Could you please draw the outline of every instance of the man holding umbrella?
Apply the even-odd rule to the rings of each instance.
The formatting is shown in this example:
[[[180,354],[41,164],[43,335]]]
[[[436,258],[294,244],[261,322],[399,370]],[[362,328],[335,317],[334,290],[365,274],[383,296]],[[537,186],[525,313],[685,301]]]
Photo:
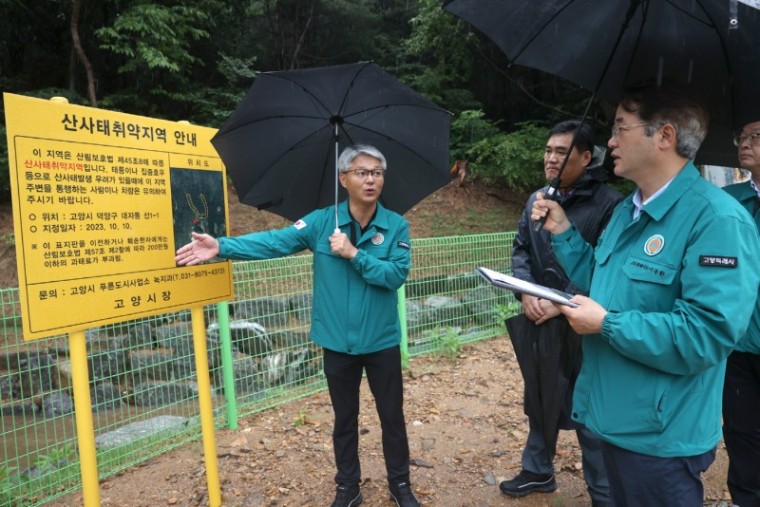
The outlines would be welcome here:
[[[742,206],[724,192],[702,178],[692,161],[706,133],[709,115],[703,105],[685,89],[664,83],[628,88],[618,106],[609,143],[616,174],[637,183],[637,190],[618,205],[595,249],[585,241],[556,202],[539,198],[534,204],[532,219],[547,218],[544,227],[553,234],[552,247],[573,283],[591,296],[574,296],[578,308],[560,307],[573,329],[583,336],[583,362],[574,393],[572,418],[586,426],[602,440],[602,451],[609,479],[611,498],[615,506],[690,507],[703,504],[702,472],[712,463],[721,434],[721,397],[726,358],[747,329],[760,283],[757,261],[760,250],[757,228]]]
[[[728,358],[723,395],[723,434],[729,461],[727,484],[733,504],[743,507],[760,507],[760,301],[759,297],[746,334]],[[760,230],[760,120],[745,125],[735,138],[740,166],[750,171],[751,176],[749,181],[724,187],[727,192],[738,200],[740,204],[752,214],[756,224]]]
[[[529,418],[530,429],[522,457],[522,470],[515,478],[500,483],[500,490],[506,495],[520,497],[536,492],[550,492],[556,489],[553,464],[560,427],[576,429],[582,451],[584,475],[594,507],[609,505],[609,488],[598,439],[587,430],[569,421],[569,409],[572,405],[572,390],[581,363],[580,339],[557,309],[548,301],[526,294],[515,294],[521,301],[524,313],[506,321],[510,336],[514,344],[525,382],[525,411]],[[559,122],[550,130],[544,153],[544,171],[548,182],[557,178],[560,171],[559,198],[562,207],[577,225],[583,237],[594,246],[614,209],[623,196],[605,184],[606,175],[601,167],[590,167],[595,146],[591,127],[576,120]],[[530,197],[519,223],[512,254],[512,270],[515,277],[567,292],[577,292],[555,258],[550,247],[551,236],[547,231],[534,229],[530,216],[538,191]],[[541,354],[538,350],[542,345],[562,350],[557,354]],[[550,362],[546,358],[558,359]]]
[[[410,486],[409,451],[403,408],[403,393],[400,348],[401,337],[396,291],[405,282],[411,263],[408,223],[401,216],[385,208],[378,202],[385,182],[386,159],[380,151],[369,145],[355,145],[344,149],[337,162],[340,183],[347,191],[348,199],[338,205],[336,230],[335,211],[330,207],[313,211],[287,228],[250,234],[236,238],[214,238],[208,235],[193,233],[193,241],[177,250],[176,260],[179,265],[193,265],[219,256],[224,258],[253,260],[280,257],[307,249],[314,253],[314,292],[311,337],[324,350],[324,368],[335,417],[333,435],[336,468],[336,495],[331,507],[349,507],[361,504],[363,500],[360,490],[361,472],[358,453],[358,421],[361,378],[365,371],[382,427],[382,442],[390,493],[399,507],[417,507],[419,503]]]

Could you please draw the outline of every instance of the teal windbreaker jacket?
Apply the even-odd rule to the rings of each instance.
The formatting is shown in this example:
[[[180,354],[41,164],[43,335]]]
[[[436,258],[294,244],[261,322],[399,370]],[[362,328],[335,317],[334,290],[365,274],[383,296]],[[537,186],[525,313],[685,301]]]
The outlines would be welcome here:
[[[721,437],[721,404],[726,358],[746,331],[758,292],[760,247],[756,226],[737,202],[717,187],[701,178],[695,166],[689,161],[664,192],[646,206],[638,218],[633,220],[632,195],[618,205],[594,251],[573,228],[552,238],[555,251],[572,281],[609,312],[603,320],[601,333],[583,336],[583,365],[574,390],[573,418],[613,445],[642,454],[660,457],[694,456],[714,449]]]
[[[760,229],[760,199],[750,185],[749,181],[746,182],[727,186],[723,188],[731,195],[738,200],[741,205],[752,215],[759,231]],[[736,351],[760,354],[760,293],[747,331],[744,337],[736,347]],[[757,259],[757,269],[760,270],[760,258]]]
[[[312,212],[288,227],[278,230],[253,233],[235,238],[219,237],[220,257],[231,259],[256,260],[280,257],[308,249],[313,252],[313,303],[311,329],[311,339],[322,347],[338,352],[357,355],[376,352],[399,344],[401,336],[397,305],[397,289],[403,285],[411,265],[409,232],[407,220],[379,204],[376,214],[366,231],[354,242],[359,251],[353,259],[347,260],[331,252],[329,238],[335,228],[334,206]],[[340,229],[351,237],[351,227],[359,228],[348,214],[348,204],[346,200],[339,205],[338,222]]]

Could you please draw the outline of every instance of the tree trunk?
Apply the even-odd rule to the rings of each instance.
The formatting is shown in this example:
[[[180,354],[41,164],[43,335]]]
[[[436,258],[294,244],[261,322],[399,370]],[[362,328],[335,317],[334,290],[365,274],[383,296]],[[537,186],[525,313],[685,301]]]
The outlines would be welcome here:
[[[77,92],[76,91],[76,76],[75,74],[77,66],[77,57],[76,52],[72,46],[69,52],[68,75],[68,90],[73,93]]]
[[[292,55],[290,68],[294,69],[299,66],[298,63],[298,55],[302,46],[307,32],[313,19],[315,8],[315,4],[312,2],[310,5],[309,13],[303,29],[297,42]]]
[[[79,60],[82,64],[86,72],[87,80],[88,96],[91,106],[97,107],[97,102],[94,77],[91,65],[82,47],[80,38],[78,32],[78,25],[80,6],[79,0],[72,0],[72,8],[70,26],[73,46],[75,50]]]

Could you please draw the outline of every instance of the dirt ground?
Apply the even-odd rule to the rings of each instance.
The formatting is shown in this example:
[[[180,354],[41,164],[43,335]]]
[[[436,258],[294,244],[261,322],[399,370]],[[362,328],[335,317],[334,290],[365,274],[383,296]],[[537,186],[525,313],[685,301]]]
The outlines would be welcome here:
[[[522,410],[522,381],[509,338],[502,337],[463,347],[455,361],[444,357],[413,357],[405,376],[405,409],[411,450],[413,486],[423,505],[449,507],[521,506],[526,507],[577,507],[591,505],[582,477],[579,449],[573,432],[561,432],[556,466],[558,490],[551,494],[536,494],[520,499],[507,498],[498,490],[498,482],[519,472],[521,449],[527,435],[527,422]],[[332,500],[334,465],[331,446],[331,408],[327,393],[322,393],[244,418],[236,431],[220,430],[216,437],[223,506],[328,506]],[[208,504],[202,443],[185,446],[101,482],[101,505],[118,507],[191,506]],[[387,494],[378,420],[366,381],[362,385],[360,456],[363,472],[362,490],[367,507],[394,505]],[[728,498],[725,486],[726,460],[723,448],[705,476],[707,506],[724,505]],[[82,494],[76,493],[51,504],[58,506],[83,505]]]
[[[424,505],[448,507],[522,506],[529,507],[571,507],[591,505],[582,477],[579,449],[573,432],[561,432],[556,463],[558,490],[552,494],[537,494],[521,499],[511,499],[499,493],[498,482],[519,472],[521,450],[527,435],[527,422],[522,410],[522,381],[510,342],[504,337],[463,347],[455,360],[442,357],[413,357],[405,378],[405,409],[411,449],[413,486]],[[237,430],[221,430],[215,435],[223,506],[329,506],[334,494],[330,403],[327,393],[322,393],[242,419]],[[209,505],[202,443],[197,441],[104,480],[99,488],[102,506],[137,507]],[[506,222],[519,214],[524,198],[477,185],[461,188],[450,184],[421,202],[406,214],[413,238],[439,236],[431,216],[445,216],[455,220],[503,213]],[[393,505],[387,494],[380,439],[380,427],[366,383],[362,387],[361,439],[360,446],[365,504],[369,507]],[[287,225],[283,219],[238,203],[233,191],[230,197],[231,234],[237,234]],[[728,496],[725,486],[726,464],[725,450],[720,447],[717,459],[705,476],[707,506],[724,506]],[[14,249],[0,247],[0,287],[17,286]],[[0,206],[0,238],[13,229],[10,205]],[[80,491],[53,502],[53,506],[84,505]],[[507,230],[501,223],[480,221],[473,233]]]

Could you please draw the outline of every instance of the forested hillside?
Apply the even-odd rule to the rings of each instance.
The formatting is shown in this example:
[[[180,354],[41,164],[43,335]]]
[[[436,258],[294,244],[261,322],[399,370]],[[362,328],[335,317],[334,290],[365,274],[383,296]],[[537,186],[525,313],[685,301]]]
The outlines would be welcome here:
[[[469,159],[473,176],[487,183],[528,190],[541,182],[540,163],[546,124],[581,113],[590,93],[548,75],[518,66],[511,67],[498,49],[468,25],[441,9],[439,0],[249,0],[231,2],[219,0],[52,0],[29,2],[9,0],[0,3],[0,87],[3,91],[45,98],[61,94],[75,103],[218,128],[261,72],[373,60],[402,81],[453,113],[450,148],[452,160]],[[4,115],[0,115],[0,166],[7,166]],[[9,200],[8,172],[0,170],[0,203]],[[601,111],[594,111],[598,124],[603,124]]]

